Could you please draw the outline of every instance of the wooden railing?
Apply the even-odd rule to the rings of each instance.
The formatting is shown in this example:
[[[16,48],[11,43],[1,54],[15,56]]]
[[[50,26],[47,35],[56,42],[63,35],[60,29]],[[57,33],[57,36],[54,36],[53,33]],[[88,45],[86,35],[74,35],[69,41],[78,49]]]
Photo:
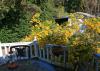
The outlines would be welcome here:
[[[62,66],[66,66],[67,62],[66,64],[67,60],[67,53],[66,46],[62,46],[50,44],[48,44],[43,48],[39,48],[37,40],[32,41],[34,42],[23,42],[9,43],[0,43],[0,57],[8,56],[9,54],[10,48],[15,46],[20,48],[20,45],[22,47],[23,46],[29,46],[27,47],[26,47],[25,52],[25,57],[19,57],[18,59],[17,54],[15,54],[16,60],[21,59],[27,59],[37,57],[42,60],[47,61],[49,63],[56,65]],[[59,48],[57,51],[57,47],[61,47],[61,51],[59,51]],[[53,49],[56,48],[56,50]],[[58,53],[57,55],[55,54]],[[57,52],[54,52],[55,51]]]
[[[68,52],[65,52],[66,48],[65,46],[61,46],[62,48],[60,49],[64,49],[63,50],[56,52],[60,54],[55,55],[57,54],[54,54],[54,50],[53,52],[54,49],[52,49],[60,46],[58,45],[48,44],[44,47],[46,48],[39,48],[38,51],[39,49],[38,56],[36,56],[43,60],[55,65],[64,66],[65,66],[67,61],[67,57],[66,53]],[[56,49],[55,51],[57,51]],[[61,52],[61,54],[59,53]],[[55,46],[57,47],[54,47]],[[62,55],[62,53],[63,53],[63,54]]]

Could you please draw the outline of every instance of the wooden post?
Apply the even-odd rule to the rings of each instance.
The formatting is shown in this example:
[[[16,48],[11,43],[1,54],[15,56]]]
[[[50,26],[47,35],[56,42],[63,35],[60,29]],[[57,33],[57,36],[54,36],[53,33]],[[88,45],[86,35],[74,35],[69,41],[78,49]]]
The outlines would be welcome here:
[[[28,48],[26,46],[25,50],[26,54],[26,60],[28,57]]]
[[[42,58],[41,49],[40,47],[39,50],[39,57]]]
[[[15,60],[17,60],[17,50],[15,48]],[[10,52],[10,48],[9,46],[9,50]]]
[[[38,43],[36,38],[35,36],[34,40],[34,44],[35,56],[38,57],[39,55],[39,51],[38,53],[39,49]]]
[[[49,62],[49,48],[46,48],[47,52],[47,59]]]
[[[53,62],[53,58],[52,47],[50,47],[50,54],[51,64]]]
[[[29,49],[30,51],[30,58],[33,58],[32,50],[32,46],[31,44]]]
[[[62,47],[64,48],[64,63],[65,71],[66,71],[66,66],[67,68],[66,64],[67,60],[66,53],[66,47]]]
[[[4,56],[3,55],[1,45],[2,43],[0,41],[0,57]]]
[[[97,61],[96,62],[96,71],[100,70],[99,69],[98,66],[99,68],[98,64],[99,65]]]
[[[7,46],[5,46],[5,53],[7,56],[8,53]]]
[[[43,49],[43,57],[45,60],[45,49]]]

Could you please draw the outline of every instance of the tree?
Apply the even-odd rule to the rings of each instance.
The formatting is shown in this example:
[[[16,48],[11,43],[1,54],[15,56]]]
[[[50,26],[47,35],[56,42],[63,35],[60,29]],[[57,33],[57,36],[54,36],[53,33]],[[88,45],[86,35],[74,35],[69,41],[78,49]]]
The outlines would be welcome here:
[[[65,4],[67,12],[72,12],[81,11],[81,3],[82,5],[81,0],[68,0],[67,3],[68,4]]]
[[[100,1],[98,0],[87,0],[89,1],[85,0],[81,0],[83,1],[84,12],[90,13],[91,14],[95,14],[100,12]]]
[[[84,10],[85,11],[89,13],[91,13],[91,12],[93,8],[92,3],[93,5],[94,0],[90,1],[92,0],[85,1],[87,0],[83,0]],[[91,10],[90,11],[90,9],[91,9]]]
[[[52,19],[55,13],[55,9],[54,5],[53,0],[49,0],[46,2],[41,3],[40,7],[42,11],[41,16],[40,14],[40,19],[44,20],[48,19]]]
[[[0,35],[1,33],[0,37],[0,41],[3,42],[9,42],[20,41],[23,36],[28,35],[28,34],[30,31],[30,25],[28,21],[30,20],[27,18],[27,11],[25,11],[23,6],[22,5],[22,0],[14,0],[16,1],[12,0],[2,0],[2,6],[0,6],[2,8],[3,5],[4,7],[4,8],[0,10],[2,10],[2,14],[1,12],[0,15],[4,15],[3,16],[0,20]],[[7,7],[8,10],[7,11],[5,7]]]

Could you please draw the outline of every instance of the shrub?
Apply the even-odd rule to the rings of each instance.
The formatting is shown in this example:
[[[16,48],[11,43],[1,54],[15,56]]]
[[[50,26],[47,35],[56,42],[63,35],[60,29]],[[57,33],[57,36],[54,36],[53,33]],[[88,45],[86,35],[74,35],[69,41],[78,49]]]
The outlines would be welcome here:
[[[62,45],[66,45],[67,42],[70,37],[77,31],[79,31],[79,27],[77,23],[73,24],[72,25],[72,26],[67,25],[70,23],[68,22],[66,22],[63,27],[63,25],[60,25],[56,23],[52,20],[48,20],[42,21],[38,19],[38,18],[40,14],[38,13],[34,15],[31,21],[32,22],[35,24],[32,28],[32,31],[30,35],[25,37],[24,37],[23,41],[31,41],[35,38],[33,37],[36,36],[39,42],[40,46],[41,47],[42,47],[46,44],[55,44]],[[37,23],[39,24],[36,24]]]

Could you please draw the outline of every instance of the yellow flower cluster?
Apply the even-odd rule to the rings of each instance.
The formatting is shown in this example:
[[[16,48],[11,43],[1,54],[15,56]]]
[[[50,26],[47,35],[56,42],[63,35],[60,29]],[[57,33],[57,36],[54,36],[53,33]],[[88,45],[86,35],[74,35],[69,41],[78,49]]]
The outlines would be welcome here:
[[[40,13],[36,13],[36,14],[32,16],[32,18],[30,22],[33,23],[40,23],[40,20],[38,19],[40,15]]]
[[[86,19],[84,24],[90,29],[96,31],[94,32],[100,33],[100,18],[96,19],[97,18],[93,18],[89,19]]]

